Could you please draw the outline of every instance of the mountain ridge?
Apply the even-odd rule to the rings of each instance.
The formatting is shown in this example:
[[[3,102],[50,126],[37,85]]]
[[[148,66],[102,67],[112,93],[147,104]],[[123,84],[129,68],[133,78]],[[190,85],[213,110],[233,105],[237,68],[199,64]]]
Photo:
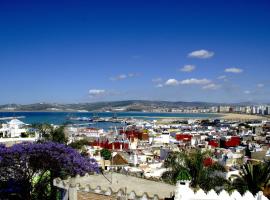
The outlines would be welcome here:
[[[69,110],[77,110],[92,111],[96,111],[124,107],[129,108],[130,111],[135,110],[143,110],[149,108],[173,108],[194,107],[205,108],[213,106],[244,106],[259,105],[256,103],[251,102],[229,103],[216,103],[208,102],[194,101],[190,102],[186,101],[162,101],[140,100],[126,100],[122,101],[110,101],[96,102],[74,103],[68,103],[64,104],[56,103],[43,103],[21,104],[6,104],[0,105],[0,110],[3,111],[13,110],[16,111],[46,111]]]

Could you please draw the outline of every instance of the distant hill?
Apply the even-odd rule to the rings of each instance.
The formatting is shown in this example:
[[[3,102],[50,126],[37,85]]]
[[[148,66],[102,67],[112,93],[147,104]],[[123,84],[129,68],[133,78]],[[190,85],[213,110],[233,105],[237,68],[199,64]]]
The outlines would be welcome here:
[[[159,108],[177,108],[192,107],[205,108],[213,106],[224,105],[230,105],[226,104],[203,102],[185,102],[181,101],[177,102],[165,101],[158,101],[136,100],[127,100],[125,101],[99,102],[91,103],[64,104],[50,103],[39,103],[23,105],[21,104],[12,104],[0,105],[0,110],[3,111],[108,111],[113,110],[119,108],[123,108],[128,111],[144,111],[142,110],[148,111],[152,109]],[[234,106],[245,105],[255,105],[250,102],[243,102],[245,103],[229,104]]]

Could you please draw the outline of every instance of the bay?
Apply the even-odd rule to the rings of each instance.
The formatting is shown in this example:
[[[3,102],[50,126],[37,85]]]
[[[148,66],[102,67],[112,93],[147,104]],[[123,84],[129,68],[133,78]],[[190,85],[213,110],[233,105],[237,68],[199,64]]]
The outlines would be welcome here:
[[[163,118],[215,118],[221,115],[210,113],[159,113],[137,112],[119,112],[115,113],[111,112],[101,112],[97,113],[89,112],[0,112],[0,118],[7,117],[15,117],[24,116],[20,120],[28,124],[39,123],[47,123],[51,124],[60,125],[65,123],[70,122],[69,117],[87,117],[92,118],[93,116],[104,117],[114,117],[115,115],[120,118],[133,118],[147,120],[157,120]],[[92,127],[103,128],[107,129],[107,128],[121,125],[121,123],[102,122],[98,122],[91,125]],[[84,123],[86,122],[70,121],[76,123]]]

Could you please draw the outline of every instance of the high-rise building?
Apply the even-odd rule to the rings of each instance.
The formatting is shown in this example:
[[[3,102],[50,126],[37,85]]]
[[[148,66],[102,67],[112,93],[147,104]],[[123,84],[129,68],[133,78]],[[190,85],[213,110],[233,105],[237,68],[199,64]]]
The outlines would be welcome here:
[[[270,115],[270,106],[266,106],[265,113],[266,115]]]

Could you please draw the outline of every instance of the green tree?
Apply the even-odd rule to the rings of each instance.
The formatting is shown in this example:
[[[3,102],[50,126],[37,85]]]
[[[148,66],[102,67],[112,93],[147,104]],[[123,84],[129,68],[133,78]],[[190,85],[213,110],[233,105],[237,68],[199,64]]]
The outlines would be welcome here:
[[[24,138],[30,137],[29,136],[29,134],[25,132],[23,132],[22,134],[21,132],[21,137]]]
[[[85,145],[89,145],[89,141],[85,139],[80,139],[82,140],[78,140],[71,143],[68,145],[75,149],[79,150],[83,150],[83,148]]]
[[[66,144],[67,142],[68,141],[64,131],[65,127],[64,126],[60,126],[60,127],[53,129],[52,133],[51,133],[49,141],[50,139],[51,141],[61,143]]]
[[[112,155],[111,156],[111,151],[107,149],[102,149],[100,152],[102,157],[106,160],[110,160]]]
[[[65,144],[66,142],[67,144],[67,138],[64,131],[65,127],[66,126],[62,126],[55,128],[52,125],[48,124],[44,123],[46,124],[33,124],[32,127],[38,131],[40,135],[41,139],[41,140],[46,141],[51,141]]]
[[[44,123],[43,124],[39,123],[34,123],[36,124],[32,124],[32,128],[36,129],[40,135],[40,136],[43,140],[47,140],[49,139],[52,132],[54,128],[50,124]]]
[[[191,181],[191,186],[194,188],[201,188],[204,190],[208,191],[217,187],[223,187],[227,180],[221,176],[221,172],[225,172],[225,168],[221,165],[217,163],[213,163],[207,164],[206,162],[211,156],[209,152],[203,152],[203,154],[200,150],[196,150],[188,153],[184,152],[172,152],[165,161],[164,166],[169,170],[162,175],[163,180],[171,184],[175,184],[179,180],[187,179]]]
[[[250,163],[244,164],[241,168],[240,175],[232,175],[230,178],[232,182],[232,188],[237,190],[241,193],[243,194],[247,190],[249,190],[252,194],[256,194],[260,191],[265,191],[265,190],[270,183],[270,162],[264,162],[266,163],[262,163],[254,164]]]
[[[80,155],[87,156],[89,155],[87,149],[85,148],[88,144],[89,146],[89,141],[85,139],[80,139],[82,140],[78,140],[73,142],[69,144],[69,146],[77,150],[82,154]]]

